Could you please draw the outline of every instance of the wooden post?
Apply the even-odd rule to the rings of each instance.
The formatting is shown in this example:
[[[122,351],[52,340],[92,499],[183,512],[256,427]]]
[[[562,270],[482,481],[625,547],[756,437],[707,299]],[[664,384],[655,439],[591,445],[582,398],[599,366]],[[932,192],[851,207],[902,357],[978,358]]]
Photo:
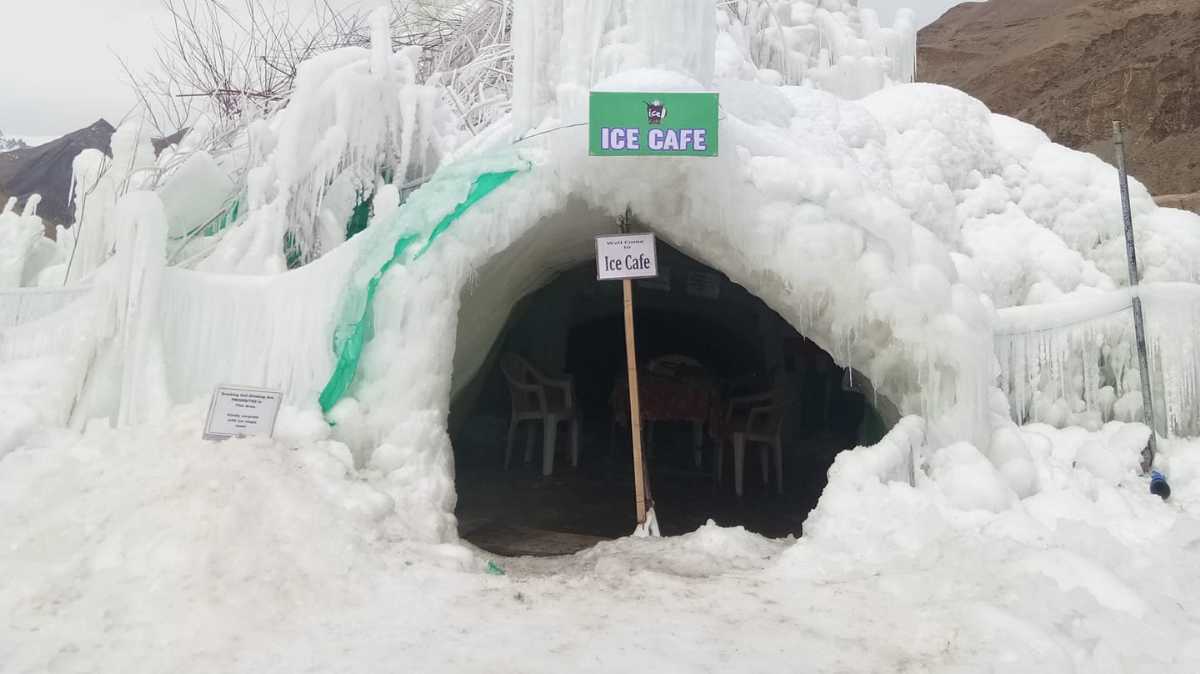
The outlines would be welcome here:
[[[622,279],[623,295],[625,339],[627,358],[627,378],[629,389],[630,412],[635,490],[635,503],[638,525],[646,523],[647,504],[646,499],[645,468],[643,459],[642,436],[636,351],[633,318],[632,283],[630,279]]]
[[[624,324],[627,361],[627,377],[631,416],[630,420],[635,488],[635,504],[638,526],[646,524],[647,514],[647,489],[642,442],[642,428],[640,412],[639,388],[633,314],[632,279],[622,279]],[[619,229],[622,234],[629,233],[631,213],[628,207],[623,217],[619,218]]]

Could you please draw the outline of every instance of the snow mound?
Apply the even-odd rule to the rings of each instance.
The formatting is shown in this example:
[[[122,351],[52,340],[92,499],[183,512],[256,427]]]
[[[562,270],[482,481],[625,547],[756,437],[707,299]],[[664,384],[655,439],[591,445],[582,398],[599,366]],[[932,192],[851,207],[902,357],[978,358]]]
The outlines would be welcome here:
[[[392,499],[355,478],[339,443],[308,437],[291,446],[279,441],[247,439],[216,443],[201,441],[197,408],[179,407],[167,424],[117,432],[95,423],[80,435],[63,432],[36,435],[21,449],[0,460],[0,528],[6,535],[0,554],[0,603],[7,618],[0,639],[0,661],[19,672],[38,668],[37,663],[56,655],[65,664],[73,656],[111,648],[129,659],[123,667],[113,660],[105,669],[141,667],[167,672],[196,667],[216,656],[203,644],[236,643],[244,633],[270,629],[295,611],[329,604],[352,605],[369,600],[371,590],[360,582],[387,563],[373,549],[384,534],[379,523],[394,512]],[[181,623],[196,626],[196,634],[179,633]],[[58,627],[51,632],[38,628],[48,620]],[[172,648],[134,646],[172,643]]]
[[[280,440],[201,441],[197,407],[180,407],[165,423],[117,432],[95,423],[82,433],[42,432],[0,461],[0,578],[0,661],[16,671],[65,669],[282,672],[300,669],[370,671],[384,660],[419,671],[489,670],[502,666],[527,671],[607,671],[623,662],[692,669],[724,659],[754,670],[800,659],[827,668],[892,671],[916,660],[964,670],[1006,664],[1019,671],[1189,671],[1200,656],[1200,635],[1187,608],[1200,599],[1195,549],[1200,543],[1200,477],[1173,476],[1186,499],[1172,506],[1147,493],[1143,479],[1127,476],[1115,483],[1078,459],[1097,443],[1129,455],[1147,429],[1115,423],[1098,434],[1040,426],[1019,430],[1041,475],[1042,491],[999,513],[961,507],[924,474],[919,419],[906,419],[881,446],[844,454],[802,540],[768,540],[740,529],[707,525],[690,534],[666,539],[621,539],[563,559],[495,560],[507,575],[486,575],[484,561],[459,545],[412,545],[381,474],[353,469],[348,448],[330,439],[311,409],[286,408],[280,416]],[[918,486],[888,479],[916,451]],[[1200,445],[1170,447],[1179,470],[1200,454]]]

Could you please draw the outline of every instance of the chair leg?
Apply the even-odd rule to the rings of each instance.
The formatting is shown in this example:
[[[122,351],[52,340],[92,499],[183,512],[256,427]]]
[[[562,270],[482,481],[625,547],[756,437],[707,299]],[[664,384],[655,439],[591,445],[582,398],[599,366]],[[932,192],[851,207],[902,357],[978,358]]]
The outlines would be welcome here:
[[[703,425],[702,422],[693,422],[693,457],[694,467],[698,469],[702,466]]]
[[[771,447],[767,444],[761,443],[760,458],[762,480],[763,486],[769,486],[769,470],[770,458],[769,454]]]
[[[510,426],[508,430],[504,464],[505,471],[509,469],[511,461],[511,457],[517,429],[519,423],[514,417],[510,422]]]
[[[548,477],[553,473],[553,466],[555,454],[555,449],[558,426],[558,418],[552,414],[544,418],[543,464],[542,469],[543,476]]]
[[[777,483],[777,493],[782,495],[784,491],[783,482],[782,449],[780,441],[776,441],[773,448],[774,452],[775,468]]]
[[[529,464],[532,460],[536,429],[535,428],[535,423],[527,423],[526,442],[523,460],[525,464]]]
[[[581,419],[578,415],[570,420],[572,465],[573,468],[578,468],[580,456],[580,447]]]
[[[742,433],[733,433],[733,439],[734,461],[734,471],[735,493],[740,498],[743,494],[744,461],[745,457],[746,436]]]
[[[718,486],[722,484],[723,480],[723,464],[725,443],[723,439],[715,443],[714,481]]]

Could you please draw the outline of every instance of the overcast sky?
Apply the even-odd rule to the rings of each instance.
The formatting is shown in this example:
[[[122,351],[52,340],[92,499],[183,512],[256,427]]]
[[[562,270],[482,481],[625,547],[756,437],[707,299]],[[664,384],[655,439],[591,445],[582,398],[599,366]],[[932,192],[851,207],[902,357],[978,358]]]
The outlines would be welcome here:
[[[135,66],[148,64],[155,41],[155,25],[164,23],[161,0],[0,0],[0,26],[5,27],[0,42],[0,130],[6,135],[36,138],[53,137],[90,124],[101,116],[116,124],[135,104],[117,59],[118,54]],[[877,8],[885,25],[889,25],[898,7],[913,7],[922,26],[932,21],[958,0],[860,0],[862,6]],[[281,0],[309,7],[310,0]],[[357,0],[370,5],[379,0]]]
[[[937,20],[947,9],[965,0],[859,0],[859,6],[875,8],[879,12],[883,25],[890,25],[897,9],[902,8],[909,8],[915,11],[918,24],[922,27]]]

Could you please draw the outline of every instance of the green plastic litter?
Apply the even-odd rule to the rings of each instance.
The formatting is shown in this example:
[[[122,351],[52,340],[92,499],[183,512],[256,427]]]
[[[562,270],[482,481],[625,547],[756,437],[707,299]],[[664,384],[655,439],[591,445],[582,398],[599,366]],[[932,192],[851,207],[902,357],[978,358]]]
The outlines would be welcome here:
[[[336,360],[334,371],[319,397],[321,408],[326,414],[345,395],[354,380],[363,348],[373,335],[373,306],[374,298],[383,277],[392,266],[401,261],[409,247],[421,237],[416,233],[408,233],[399,237],[393,246],[391,255],[368,281],[361,305],[353,310],[351,320],[338,325],[334,332],[334,349]],[[433,228],[421,247],[410,259],[417,260],[427,252],[436,240],[443,233],[471,207],[503,184],[519,171],[515,170],[482,173],[475,178],[466,197],[449,213],[442,217]]]
[[[487,566],[486,572],[491,575],[503,576],[507,574],[504,569],[493,562],[489,560]]]

